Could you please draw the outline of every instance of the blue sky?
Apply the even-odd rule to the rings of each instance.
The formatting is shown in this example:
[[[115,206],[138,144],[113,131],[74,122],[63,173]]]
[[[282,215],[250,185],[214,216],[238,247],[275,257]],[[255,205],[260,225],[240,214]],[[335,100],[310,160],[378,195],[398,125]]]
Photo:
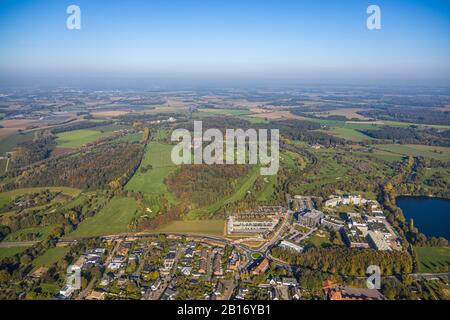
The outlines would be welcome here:
[[[234,0],[146,0],[109,1],[101,0],[27,0],[0,0],[0,74],[11,76],[44,75],[50,77],[76,77],[116,76],[139,77],[155,76],[166,77],[244,77],[286,79],[389,79],[448,80],[450,73],[450,1],[436,1],[392,0],[386,1],[344,0],[340,1]],[[382,14],[382,30],[371,31],[366,28],[366,9],[369,4],[380,5]],[[81,30],[67,30],[65,24],[67,16],[66,9],[72,3],[81,7]]]

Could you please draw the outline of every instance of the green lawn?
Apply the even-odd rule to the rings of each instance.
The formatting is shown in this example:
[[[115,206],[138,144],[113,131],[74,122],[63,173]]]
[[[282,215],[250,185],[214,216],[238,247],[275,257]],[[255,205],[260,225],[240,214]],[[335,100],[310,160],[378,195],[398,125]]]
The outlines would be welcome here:
[[[326,150],[315,150],[314,152],[319,160],[319,166],[318,164],[319,171],[317,174],[312,172],[305,172],[304,175],[308,181],[297,187],[295,191],[302,194],[315,187],[334,183],[339,180],[343,180],[350,179],[346,172],[350,169],[348,167],[338,163],[333,157],[333,153]]]
[[[419,272],[423,273],[432,272],[449,272],[450,268],[450,247],[415,247],[419,262]]]
[[[148,145],[147,150],[142,162],[141,167],[152,166],[152,168],[147,170],[144,174],[140,167],[135,174],[125,187],[126,190],[143,192],[144,194],[149,206],[153,212],[157,212],[159,210],[156,198],[161,195],[165,195],[170,202],[175,202],[175,198],[168,190],[165,184],[165,180],[176,168],[171,159],[172,146],[167,144],[152,142]]]
[[[273,175],[264,177],[263,176],[264,186],[263,188],[257,196],[257,201],[267,201],[271,198],[275,191],[275,187],[277,179],[277,175]]]
[[[21,246],[19,247],[1,248],[0,249],[0,261],[5,258],[7,257],[11,257],[26,250],[28,248],[25,246]]]
[[[77,130],[65,132],[57,134],[56,142],[58,147],[67,148],[78,148],[82,146],[110,136],[114,135],[114,132],[110,131],[103,131],[91,129],[80,129],[82,130]]]
[[[153,231],[164,233],[164,232],[171,233],[183,233],[202,234],[222,236],[224,235],[224,220],[193,220],[187,221],[173,221],[165,225],[158,228]]]
[[[77,196],[81,191],[78,189],[66,187],[37,187],[35,188],[27,188],[17,189],[12,191],[4,192],[0,193],[0,208],[7,204],[15,198],[21,195],[39,192],[41,191],[48,190],[52,192],[61,192],[68,195],[73,196]]]
[[[61,259],[67,254],[70,249],[70,247],[53,247],[44,252],[43,254],[39,256],[32,262],[33,268],[34,271],[40,267],[49,267],[56,262]]]
[[[319,247],[323,245],[327,245],[332,243],[330,242],[329,238],[328,233],[324,232],[320,233],[315,233],[312,237],[307,240],[307,244],[309,244]]]
[[[129,223],[136,214],[138,209],[135,198],[116,197],[111,200],[102,210],[92,217],[88,218],[80,223],[77,229],[68,235],[68,238],[74,238],[94,236],[109,235],[124,233],[129,232]]]

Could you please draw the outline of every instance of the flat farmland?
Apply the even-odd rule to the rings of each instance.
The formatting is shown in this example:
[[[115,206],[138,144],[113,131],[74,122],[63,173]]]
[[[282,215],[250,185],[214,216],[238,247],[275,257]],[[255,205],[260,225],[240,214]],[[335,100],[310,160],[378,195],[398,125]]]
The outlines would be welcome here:
[[[220,115],[236,116],[247,115],[251,114],[251,112],[247,109],[238,108],[234,109],[217,108],[205,108],[203,109],[199,109],[199,112],[211,114]]]
[[[341,127],[334,127],[329,130],[324,130],[323,132],[334,136],[340,138],[356,142],[359,142],[367,140],[372,140],[374,139],[356,130],[351,128]]]
[[[113,110],[109,111],[97,111],[91,112],[91,114],[93,117],[100,118],[110,118],[122,116],[127,114],[131,112],[130,111],[124,110]]]
[[[431,146],[421,145],[412,145],[390,144],[384,145],[376,145],[376,149],[393,153],[401,155],[410,156],[419,156],[437,159],[438,160],[442,160],[446,161],[450,160],[450,148],[446,147]]]
[[[87,129],[83,129],[79,130],[71,131],[57,134],[56,142],[58,147],[63,148],[78,148],[82,146],[113,135],[115,134],[112,132],[102,132],[97,130]]]
[[[328,117],[331,116],[343,116],[349,119],[369,120],[370,119],[366,117],[358,113],[358,112],[366,110],[367,109],[359,108],[339,108],[339,109],[327,111],[328,112],[314,112],[315,115],[320,116]]]

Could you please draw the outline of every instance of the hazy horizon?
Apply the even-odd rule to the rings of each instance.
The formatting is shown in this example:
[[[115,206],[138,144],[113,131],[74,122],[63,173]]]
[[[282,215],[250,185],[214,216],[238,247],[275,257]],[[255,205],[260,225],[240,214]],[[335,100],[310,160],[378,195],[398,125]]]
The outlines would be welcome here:
[[[107,1],[89,0],[52,2],[40,0],[4,1],[0,5],[0,85],[59,84],[63,85],[100,84],[154,83],[158,84],[223,83],[305,83],[428,84],[450,84],[450,3],[446,1],[381,1],[350,0],[340,4],[330,0],[310,1],[227,1],[222,3],[198,0],[186,1]],[[382,30],[368,30],[366,26],[367,8],[371,3],[381,7]],[[81,30],[68,30],[65,25],[67,17],[66,9],[71,3],[81,7]]]

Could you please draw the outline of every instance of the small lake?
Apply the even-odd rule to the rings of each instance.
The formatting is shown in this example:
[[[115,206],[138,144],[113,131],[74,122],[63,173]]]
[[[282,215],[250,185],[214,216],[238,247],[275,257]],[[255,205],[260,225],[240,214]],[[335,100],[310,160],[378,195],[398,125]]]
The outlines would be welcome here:
[[[444,237],[450,241],[450,200],[427,197],[398,197],[396,200],[397,206],[401,208],[407,221],[412,218],[414,221],[414,226],[419,229],[420,232],[428,236]]]

